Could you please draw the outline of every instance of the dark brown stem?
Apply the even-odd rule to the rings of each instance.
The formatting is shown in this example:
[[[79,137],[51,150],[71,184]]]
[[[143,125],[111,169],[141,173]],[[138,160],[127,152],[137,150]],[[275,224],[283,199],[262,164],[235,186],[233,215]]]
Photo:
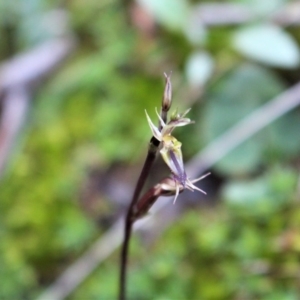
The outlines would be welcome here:
[[[120,283],[119,292],[119,300],[125,300],[126,298],[127,264],[129,248],[130,240],[132,229],[133,224],[135,219],[134,216],[134,212],[135,206],[139,198],[140,194],[148,176],[153,163],[155,159],[157,150],[159,145],[159,141],[156,138],[152,137],[149,147],[148,153],[140,175],[129,207],[127,213],[125,220],[124,240],[123,241],[121,255]]]
[[[131,219],[126,218],[125,222],[124,239],[122,246],[121,259],[120,280],[119,285],[120,283],[119,290],[119,300],[124,300],[126,299],[126,295],[127,269],[127,263],[128,257],[129,245],[133,223],[129,220]]]
[[[128,259],[128,255],[133,224],[136,219],[137,213],[137,203],[139,199],[140,195],[150,171],[156,156],[157,151],[160,143],[155,137],[152,137],[149,144],[148,153],[145,161],[140,175],[137,183],[135,189],[131,202],[129,206],[125,220],[124,238],[122,246],[121,255],[120,277],[119,294],[119,300],[125,300],[126,298],[127,264]],[[161,118],[165,124],[167,119],[167,114],[171,106],[172,90],[170,75],[164,74],[166,82],[162,101],[161,112]],[[159,122],[159,129],[161,132],[163,126],[162,122]]]

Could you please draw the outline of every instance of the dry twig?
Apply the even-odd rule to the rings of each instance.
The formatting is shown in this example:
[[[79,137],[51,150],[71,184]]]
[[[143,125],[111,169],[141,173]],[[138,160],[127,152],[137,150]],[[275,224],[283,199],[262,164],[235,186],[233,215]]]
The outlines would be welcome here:
[[[237,25],[256,21],[258,18],[254,11],[249,9],[249,7],[244,5],[231,3],[211,3],[207,4],[203,4],[197,5],[193,11],[193,19],[200,24],[208,27],[219,26]],[[300,23],[300,1],[296,1],[286,5],[283,9],[277,10],[269,14],[266,19],[270,22],[276,23],[281,26],[298,26]]]
[[[44,79],[59,66],[65,57],[71,52],[74,47],[74,40],[71,38],[54,39],[38,47],[16,57],[4,63],[0,67],[0,100],[2,103],[2,112],[0,126],[0,177],[2,176],[8,161],[14,143],[19,133],[23,126],[31,102],[30,99],[35,90],[41,82]]]

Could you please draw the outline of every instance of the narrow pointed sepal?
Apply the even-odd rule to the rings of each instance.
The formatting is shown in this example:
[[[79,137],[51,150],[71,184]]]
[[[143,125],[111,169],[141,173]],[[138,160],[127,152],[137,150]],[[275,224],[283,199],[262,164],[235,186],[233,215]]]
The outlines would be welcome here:
[[[147,113],[146,109],[145,112],[147,119],[149,125],[153,135],[156,139],[160,141],[162,140],[162,136],[160,131],[158,129],[152,122],[148,114]]]

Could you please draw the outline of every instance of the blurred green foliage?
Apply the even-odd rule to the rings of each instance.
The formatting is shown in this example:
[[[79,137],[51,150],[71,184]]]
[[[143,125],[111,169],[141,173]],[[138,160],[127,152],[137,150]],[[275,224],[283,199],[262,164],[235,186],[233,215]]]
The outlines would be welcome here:
[[[15,6],[10,1],[0,0],[0,58],[5,59],[55,36],[56,30],[46,22],[48,10],[63,6],[69,14],[71,30],[78,40],[78,48],[65,65],[39,89],[29,117],[8,170],[2,179],[0,191],[0,283],[0,299],[33,299],[104,232],[90,216],[84,212],[80,203],[81,188],[92,168],[105,170],[114,164],[139,165],[145,154],[150,133],[144,114],[146,108],[153,120],[154,108],[159,106],[163,88],[162,73],[173,69],[175,105],[184,108],[194,101],[194,109],[191,114],[197,122],[195,126],[178,131],[178,137],[183,143],[183,150],[187,159],[246,116],[299,80],[289,68],[299,71],[299,34],[282,29],[276,30],[269,46],[267,38],[263,48],[244,46],[257,43],[257,35],[244,29],[242,25],[206,28],[196,23],[189,23],[200,1],[172,1],[172,11],[169,1],[139,1],[143,8],[152,13],[152,18],[156,25],[147,33],[133,22],[133,2],[128,5],[118,0],[75,0],[62,3],[45,0],[17,1]],[[295,110],[272,124],[237,148],[215,166],[212,172],[223,177],[222,188],[217,195],[216,206],[189,211],[164,234],[164,238],[147,248],[136,238],[133,242],[129,272],[129,292],[133,299],[296,299],[299,292],[300,218],[297,185],[299,178],[300,123],[299,110]],[[102,265],[68,299],[115,299],[117,292],[118,264],[119,258],[117,253]],[[242,1],[234,1],[249,6],[257,14],[256,25],[264,26],[268,14],[275,9],[271,0],[261,8],[261,1]],[[277,37],[283,48],[268,59]],[[108,198],[98,214],[111,209]],[[294,55],[292,61],[283,59],[287,53]],[[290,1],[275,1],[280,8]],[[205,91],[201,101],[199,88]]]
[[[298,174],[292,169],[272,168],[254,182],[250,180],[226,187],[224,203],[208,208],[188,212],[169,229],[164,233],[164,237],[149,248],[135,241],[131,257],[129,284],[129,289],[132,299],[296,299],[300,288],[298,278],[298,263],[300,252],[300,241],[299,237],[300,219],[299,201],[295,197],[295,190]],[[117,270],[117,266],[111,267],[110,262],[106,262],[103,267],[96,272],[94,276],[85,282],[71,299],[80,299],[84,297],[92,299],[99,295],[103,295],[103,299],[112,299],[116,298],[115,285],[108,281],[107,276],[115,274]]]

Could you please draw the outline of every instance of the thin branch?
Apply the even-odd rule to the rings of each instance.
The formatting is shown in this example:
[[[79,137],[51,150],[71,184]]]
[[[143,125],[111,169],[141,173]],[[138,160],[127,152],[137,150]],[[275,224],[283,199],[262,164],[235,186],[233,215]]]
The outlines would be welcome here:
[[[159,141],[152,137],[149,147],[147,156],[139,178],[129,207],[126,215],[124,231],[124,241],[122,247],[121,253],[120,272],[120,278],[119,299],[124,300],[126,296],[126,280],[127,276],[126,275],[128,263],[128,257],[129,245],[132,231],[132,227],[134,222],[133,214],[134,216],[134,208],[139,198],[140,194],[148,176],[156,156],[156,153],[159,145]]]
[[[74,49],[75,43],[73,38],[69,37],[58,38],[48,41],[25,53],[20,54],[8,61],[3,63],[0,67],[0,96],[7,90],[16,86],[30,87],[34,86],[47,76],[59,66],[64,58]]]
[[[147,156],[140,175],[130,204],[126,216],[124,230],[124,238],[121,251],[120,271],[119,292],[119,300],[125,300],[126,296],[127,276],[128,259],[129,247],[132,231],[133,224],[136,220],[135,216],[136,212],[135,209],[141,193],[154,161],[160,144],[160,141],[153,136],[152,137],[149,144]],[[171,106],[172,94],[172,87],[171,83],[170,76],[165,73],[165,82],[166,80],[163,96],[162,98],[161,111],[159,123],[159,130],[161,130],[163,125],[166,121],[168,112]]]
[[[25,122],[27,113],[29,109],[31,100],[30,96],[34,93],[34,91],[41,82],[47,76],[57,68],[74,47],[74,40],[71,38],[54,39],[23,54],[21,54],[4,63],[0,67],[0,99],[2,102],[2,111],[0,127],[0,178],[3,174],[6,166],[12,149],[17,137]]]
[[[190,161],[188,169],[188,173],[191,177],[196,176],[212,166],[219,161],[231,151],[259,131],[274,121],[300,104],[300,82],[275,98],[257,109],[235,125],[218,138],[217,138]]]
[[[194,20],[196,25],[199,23],[199,25],[204,26],[212,27],[216,26],[237,25],[256,21],[260,17],[252,10],[248,6],[240,4],[228,3],[209,3],[207,4],[202,4],[196,5],[193,11],[192,16],[192,20]],[[269,21],[277,24],[281,26],[296,26],[300,24],[300,1],[294,1],[296,2],[289,3],[279,10],[275,10],[264,18]]]
[[[19,132],[22,128],[26,118],[26,116],[30,106],[30,96],[28,92],[24,87],[17,86],[13,89],[11,89],[3,100],[2,109],[2,114],[0,124],[0,177],[2,176],[7,165],[12,151],[13,145]]]
[[[197,176],[201,173],[210,168],[228,154],[229,152],[269,124],[294,108],[300,104],[300,82],[261,107],[227,131],[203,150],[186,164],[186,170],[188,175],[192,178]],[[64,299],[80,285],[92,271],[97,267],[122,243],[122,239],[121,235],[115,234],[106,235],[99,238],[99,239],[85,255],[67,269],[37,300],[60,300]],[[153,207],[151,216],[140,220],[132,230],[139,230],[147,228],[150,232],[154,225],[154,220],[158,221],[157,215],[162,212],[166,205],[170,205],[170,201],[163,201],[166,199],[159,199],[162,201],[157,201]],[[99,246],[94,254],[92,258],[92,264],[90,261],[91,257],[88,255],[96,246],[101,244],[104,237],[103,249]],[[122,226],[121,221],[119,221],[112,227]],[[75,273],[77,275],[75,280],[71,275]],[[84,270],[82,273],[83,266],[88,266]],[[169,220],[170,223],[174,218]],[[68,285],[64,284],[68,281]]]

